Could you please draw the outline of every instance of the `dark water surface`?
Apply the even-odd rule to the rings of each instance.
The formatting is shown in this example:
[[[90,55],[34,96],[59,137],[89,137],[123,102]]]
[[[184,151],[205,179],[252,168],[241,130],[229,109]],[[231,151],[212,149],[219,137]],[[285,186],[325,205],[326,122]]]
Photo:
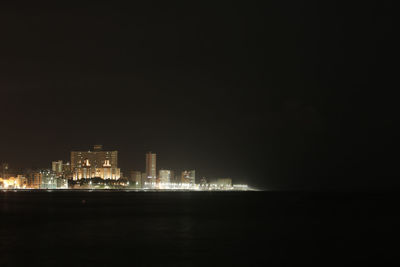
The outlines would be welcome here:
[[[400,216],[399,209],[400,197],[394,194],[374,193],[300,193],[278,192],[189,192],[57,191],[6,192],[0,191],[0,266],[255,266],[285,264],[341,265],[356,262],[365,264],[398,262]]]

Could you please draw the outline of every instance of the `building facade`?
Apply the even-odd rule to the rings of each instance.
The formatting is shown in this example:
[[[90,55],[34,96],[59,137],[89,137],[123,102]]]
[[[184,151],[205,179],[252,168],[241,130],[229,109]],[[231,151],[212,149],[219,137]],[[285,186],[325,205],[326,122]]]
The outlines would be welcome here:
[[[159,170],[159,182],[162,183],[171,183],[173,179],[173,172],[170,170]]]
[[[32,188],[35,189],[40,189],[42,184],[42,176],[40,172],[36,172],[32,173]]]
[[[151,182],[155,182],[155,181],[157,177],[156,160],[156,154],[150,152],[146,154],[146,168],[147,180],[148,178]]]
[[[181,175],[181,183],[190,184],[195,184],[195,170],[191,170],[189,171],[183,171]]]
[[[54,172],[50,170],[43,170],[39,172],[39,174],[41,177],[40,181],[41,179],[40,188],[43,189],[57,189],[57,174]]]
[[[141,187],[144,188],[148,186],[149,184],[147,176],[147,173],[146,172],[142,172],[141,177]]]
[[[52,171],[60,174],[63,172],[63,161],[61,160],[57,161],[53,161],[52,164]]]
[[[103,151],[101,145],[95,145],[93,151],[71,151],[71,167],[72,176],[74,180],[93,178],[97,177],[103,179],[107,179],[118,180],[121,175],[120,170],[118,167],[118,151]]]
[[[136,187],[141,187],[142,185],[142,173],[139,171],[131,171],[130,176],[130,183]]]
[[[210,181],[210,185],[215,186],[222,188],[228,188],[232,187],[232,179],[230,178],[216,178],[218,179],[213,179]]]

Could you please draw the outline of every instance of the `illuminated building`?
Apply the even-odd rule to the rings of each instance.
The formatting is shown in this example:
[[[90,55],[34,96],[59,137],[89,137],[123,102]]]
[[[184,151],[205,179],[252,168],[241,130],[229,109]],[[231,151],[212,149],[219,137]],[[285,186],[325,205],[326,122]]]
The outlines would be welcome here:
[[[66,179],[71,179],[72,177],[71,166],[69,162],[62,164],[62,177]]]
[[[27,188],[34,188],[34,172],[31,170],[27,170],[25,173],[25,175],[27,179]]]
[[[232,179],[230,178],[219,178],[212,180],[210,183],[210,185],[215,187],[222,188],[231,188],[232,186]]]
[[[59,161],[53,161],[52,164],[52,171],[58,173],[62,173],[63,171],[63,163],[60,159]]]
[[[68,162],[62,165],[62,171],[65,172],[70,172],[71,170],[71,166],[69,162]]]
[[[173,175],[173,172],[170,170],[159,170],[159,179],[160,183],[171,183]]]
[[[10,170],[8,165],[7,163],[3,163],[2,165],[1,163],[0,182],[0,188],[9,189],[17,189],[26,188],[28,184],[28,182],[27,178],[23,175],[19,174],[19,171],[15,170]]]
[[[68,179],[60,177],[57,177],[56,182],[57,189],[68,189]]]
[[[195,170],[190,170],[192,171],[183,171],[181,175],[181,181],[182,183],[195,184]]]
[[[0,178],[0,188],[4,188],[4,189],[8,188],[8,180],[7,182],[5,178],[4,180],[1,176]]]
[[[147,175],[147,174],[148,173],[145,172],[141,173],[141,187],[144,188],[148,182]]]
[[[39,189],[41,188],[42,180],[42,174],[39,172],[36,172],[32,173],[32,180],[31,187],[35,189]]]
[[[157,177],[156,164],[156,154],[150,152],[146,154],[146,169],[147,179],[149,179],[149,182],[153,183],[155,182]]]
[[[26,188],[27,186],[27,179],[22,175],[17,175],[16,177],[12,176],[7,178],[1,178],[0,176],[0,188],[9,189],[17,189]]]
[[[234,183],[233,188],[235,190],[243,190],[245,191],[249,189],[248,185],[246,184],[239,184],[235,185]]]
[[[108,160],[110,165],[111,165],[111,168],[117,168],[118,162],[118,151],[103,151],[101,145],[95,145],[93,151],[72,151],[71,154],[71,169],[73,170],[76,168],[84,167],[83,166],[86,160],[89,160],[91,166],[96,168],[98,167],[102,167],[105,161]]]
[[[53,189],[57,188],[56,173],[51,171],[52,170],[41,170],[37,171],[33,171],[29,173],[28,178],[28,187],[34,189],[43,189],[41,188],[48,189]]]
[[[27,186],[27,178],[25,176],[21,175],[17,175],[16,179],[17,187],[20,188],[26,188]]]
[[[181,176],[180,176],[177,174],[176,174],[173,181],[175,183],[179,183],[177,184],[181,183]]]
[[[118,151],[103,151],[101,145],[95,145],[93,151],[71,151],[71,168],[73,179],[76,180],[98,177],[102,179],[107,179],[118,180],[121,175],[120,170],[118,167]]]
[[[141,187],[142,185],[142,173],[139,171],[131,171],[130,180],[131,183],[137,187]]]
[[[67,179],[71,178],[71,166],[69,162],[65,163],[61,160],[57,161],[53,161],[51,170],[57,174],[57,177],[61,177]]]
[[[204,176],[202,179],[201,177],[200,184],[202,185],[206,185],[207,184],[207,180]]]
[[[55,172],[48,170],[43,170],[39,172],[39,175],[41,175],[41,183],[40,188],[43,189],[57,189],[57,177]]]
[[[230,178],[218,178],[217,180],[217,184],[225,186],[232,186],[232,179]]]
[[[64,189],[68,188],[68,180],[59,175],[55,172],[51,170],[47,169],[36,171],[30,173],[27,182],[27,188],[40,189]]]

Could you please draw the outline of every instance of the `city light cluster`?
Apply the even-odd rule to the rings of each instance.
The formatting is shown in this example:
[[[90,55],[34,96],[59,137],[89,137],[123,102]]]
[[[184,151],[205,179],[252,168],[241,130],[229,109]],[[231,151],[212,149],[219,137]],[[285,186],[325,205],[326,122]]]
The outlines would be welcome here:
[[[172,170],[161,169],[157,171],[157,154],[150,152],[145,155],[146,163],[146,168],[144,172],[135,170],[130,171],[128,175],[124,175],[118,166],[118,151],[104,151],[101,145],[95,145],[93,150],[85,151],[71,151],[71,161],[65,163],[60,160],[52,162],[51,169],[47,169],[16,171],[9,169],[8,164],[3,163],[0,175],[0,189],[7,189],[105,189],[123,189],[146,190],[184,190],[197,191],[242,190],[249,190],[249,186],[241,184],[238,185],[232,184],[232,178],[222,178],[208,179],[204,177],[196,179],[196,170],[184,170],[178,173]]]

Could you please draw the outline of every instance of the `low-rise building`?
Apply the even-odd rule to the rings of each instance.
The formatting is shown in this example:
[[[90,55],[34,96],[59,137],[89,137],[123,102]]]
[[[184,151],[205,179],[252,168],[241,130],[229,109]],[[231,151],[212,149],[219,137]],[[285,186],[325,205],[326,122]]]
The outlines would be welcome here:
[[[182,172],[181,177],[181,183],[188,184],[195,184],[195,170],[186,171],[186,170]]]
[[[129,181],[132,186],[139,188],[142,186],[142,173],[139,171],[131,171],[130,176],[130,177]]]
[[[161,169],[163,170],[159,170],[159,182],[163,184],[171,183],[172,178],[173,176],[173,172],[170,170],[165,170]]]

